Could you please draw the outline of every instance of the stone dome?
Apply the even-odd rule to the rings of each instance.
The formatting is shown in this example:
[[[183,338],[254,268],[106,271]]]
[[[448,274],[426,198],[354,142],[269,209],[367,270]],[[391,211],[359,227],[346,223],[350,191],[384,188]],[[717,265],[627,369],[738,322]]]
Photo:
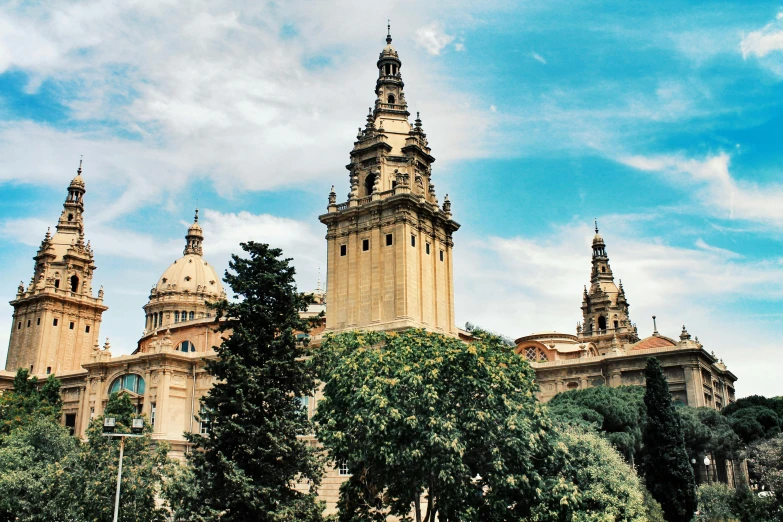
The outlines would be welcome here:
[[[198,254],[186,254],[168,267],[161,276],[156,286],[156,292],[187,291],[193,293],[201,293],[218,296],[222,296],[224,292],[221,280],[214,268]]]

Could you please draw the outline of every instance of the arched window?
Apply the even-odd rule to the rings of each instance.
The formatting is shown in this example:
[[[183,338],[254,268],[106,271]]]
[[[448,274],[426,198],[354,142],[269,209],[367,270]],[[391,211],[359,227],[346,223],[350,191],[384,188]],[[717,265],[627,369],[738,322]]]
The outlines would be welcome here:
[[[181,319],[182,321],[186,321],[187,319],[187,313],[186,311],[182,311],[181,314]]]
[[[387,100],[389,104],[394,104],[395,102],[395,98],[394,94],[389,94]]]
[[[606,330],[607,325],[605,316],[599,316],[598,319],[598,328],[601,332],[602,331]]]
[[[68,221],[73,221],[73,214],[68,214]]]
[[[604,266],[603,265],[601,269],[603,274],[604,273],[606,272],[606,267]]]
[[[158,315],[157,313],[153,313],[152,315],[153,321],[153,328],[157,328],[158,324]]]
[[[180,319],[180,315],[179,311],[175,311],[174,314],[174,322],[177,323],[178,323]]]
[[[74,275],[70,278],[71,290],[71,292],[76,293],[78,292],[79,284],[79,280],[78,276]]]
[[[177,350],[184,352],[195,352],[195,347],[192,342],[186,340],[184,341],[183,341],[178,345]]]
[[[195,312],[194,311],[190,311],[189,314],[189,320],[194,320],[195,316]]]
[[[55,289],[59,289],[60,284],[60,280],[58,279],[57,279],[54,281],[54,285]]]
[[[141,376],[134,374],[126,374],[115,379],[112,383],[109,389],[109,393],[117,393],[123,391],[127,391],[139,395],[143,395],[145,391],[145,384],[144,380]]]
[[[535,362],[544,362],[548,361],[548,357],[544,351],[534,346],[530,346],[525,349],[523,355],[528,361]]]
[[[373,192],[376,176],[375,174],[369,174],[365,179],[365,187],[366,195],[368,196],[372,194]]]

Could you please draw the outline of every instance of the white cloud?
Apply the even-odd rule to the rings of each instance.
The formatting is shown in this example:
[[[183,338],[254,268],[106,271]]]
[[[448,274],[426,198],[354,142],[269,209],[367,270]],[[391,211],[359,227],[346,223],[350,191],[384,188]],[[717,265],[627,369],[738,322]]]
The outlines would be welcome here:
[[[490,105],[490,111],[494,113],[497,112],[497,107],[493,104],[494,105]]]
[[[442,25],[438,22],[434,22],[426,26],[420,27],[415,34],[415,40],[418,45],[426,50],[430,55],[439,55],[442,50],[450,43],[454,40],[454,36],[449,35],[444,32]]]
[[[462,43],[457,43],[454,45],[455,51],[460,52],[464,51],[465,49],[465,45]]]
[[[538,53],[534,51],[532,52],[531,53],[531,57],[535,60],[541,63],[546,65],[547,63],[546,59]]]
[[[92,181],[99,178],[124,195],[105,209],[101,219],[111,220],[145,204],[160,204],[195,179],[209,179],[221,195],[244,190],[267,190],[287,186],[336,182],[334,167],[346,163],[356,126],[363,125],[366,108],[373,103],[376,52],[384,47],[385,25],[346,23],[346,12],[362,20],[379,19],[384,7],[340,2],[336,5],[260,4],[256,2],[147,3],[96,0],[76,4],[62,0],[40,10],[13,3],[0,9],[0,71],[13,68],[28,74],[30,90],[51,79],[57,83],[72,120],[55,128],[40,123],[13,121],[0,126],[0,179],[37,183],[58,178],[84,152]],[[426,61],[414,48],[415,32],[404,28],[395,33],[395,44],[403,61],[408,102],[413,110],[426,108],[427,128],[436,158],[452,160],[483,155],[486,143],[476,139],[477,131],[492,124],[470,96],[456,91],[445,70]],[[399,15],[408,21],[407,27],[418,27],[431,14],[412,3],[399,6]],[[432,31],[428,46],[440,46],[451,37]],[[292,19],[299,37],[281,34]],[[368,50],[367,41],[377,41],[377,51]],[[454,107],[459,107],[459,122],[453,121]]]
[[[768,184],[764,185],[736,179],[729,173],[730,157],[725,152],[699,160],[673,155],[651,156],[634,156],[619,158],[620,162],[643,171],[662,172],[670,176],[675,183],[687,182],[694,186],[695,196],[703,206],[718,216],[750,221],[783,229],[783,184]]]
[[[776,17],[776,21],[771,22],[759,30],[751,32],[743,36],[740,46],[744,59],[749,56],[764,57],[769,54],[776,51],[783,51],[783,12],[779,12]]]

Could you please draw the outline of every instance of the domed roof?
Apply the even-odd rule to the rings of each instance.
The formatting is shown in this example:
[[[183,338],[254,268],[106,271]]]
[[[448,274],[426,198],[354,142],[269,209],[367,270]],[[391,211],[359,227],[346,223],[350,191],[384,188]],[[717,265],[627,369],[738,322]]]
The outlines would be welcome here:
[[[204,293],[217,296],[222,296],[224,292],[220,278],[214,268],[199,255],[193,254],[187,254],[170,265],[161,276],[156,286],[158,292],[173,291],[197,293]]]

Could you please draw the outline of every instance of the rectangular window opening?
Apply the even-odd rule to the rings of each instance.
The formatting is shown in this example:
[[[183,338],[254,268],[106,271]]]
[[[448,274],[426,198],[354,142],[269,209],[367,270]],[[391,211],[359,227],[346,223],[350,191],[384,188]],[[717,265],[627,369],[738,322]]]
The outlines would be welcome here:
[[[76,422],[76,414],[74,413],[69,413],[65,414],[65,427],[69,429],[71,435],[73,435],[75,430]]]
[[[53,320],[53,326],[58,326],[58,320],[59,319],[55,318]]]
[[[368,251],[370,248],[370,240],[368,239],[363,239],[362,242],[362,250],[364,251]]]
[[[41,319],[39,318],[41,317],[37,318],[37,322],[36,325],[39,326],[40,326]]]
[[[70,322],[69,327],[69,329],[73,330],[75,326],[75,323],[74,322]]]
[[[340,256],[346,256],[347,254],[347,245],[343,244],[344,245],[340,245]]]
[[[85,333],[89,333],[90,331],[90,325],[86,325],[85,329]]]
[[[155,427],[156,413],[156,403],[151,403],[151,408],[150,423],[153,428]]]
[[[386,234],[386,246],[391,246],[393,243],[393,235],[391,234]]]
[[[444,260],[444,251],[442,250],[440,250],[440,261],[443,262]]]
[[[51,367],[47,367],[46,372],[47,375],[51,374]]]
[[[416,237],[415,235],[411,235],[411,246],[414,247],[416,246]]]
[[[347,476],[351,474],[350,473],[346,462],[342,462],[339,466],[339,475],[343,476]]]
[[[426,244],[426,254],[429,255],[430,253],[430,244],[428,241]]]
[[[17,329],[21,329],[22,325],[22,324],[21,320],[18,324],[18,325]]]
[[[28,320],[27,322],[27,326],[28,328],[31,327],[31,320]]]

